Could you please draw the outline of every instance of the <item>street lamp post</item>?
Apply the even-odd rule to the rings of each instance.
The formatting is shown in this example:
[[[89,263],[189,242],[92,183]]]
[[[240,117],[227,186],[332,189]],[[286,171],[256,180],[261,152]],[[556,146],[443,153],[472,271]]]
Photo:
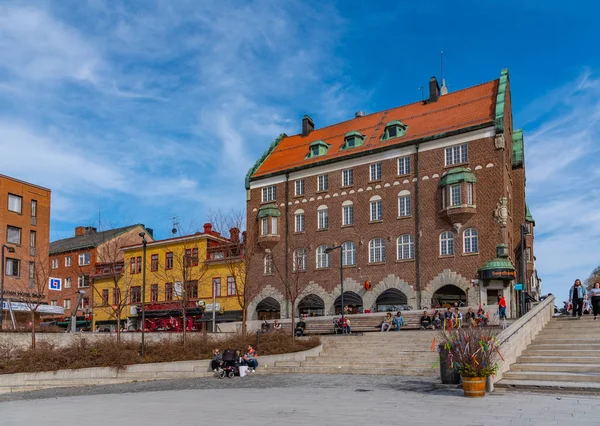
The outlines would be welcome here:
[[[146,283],[146,263],[147,241],[145,237],[145,232],[140,232],[139,235],[142,239],[143,249],[143,259],[142,282],[141,307],[141,316],[142,322],[141,333],[141,356],[145,358],[145,305]]]
[[[2,329],[3,323],[3,317],[4,295],[4,289],[5,267],[5,249],[10,253],[15,253],[15,249],[12,247],[2,243],[1,250],[1,264],[0,287],[0,330]]]
[[[345,326],[344,305],[344,297],[343,274],[343,255],[342,246],[342,245],[329,247],[325,249],[325,253],[329,254],[333,251],[339,249],[340,251],[340,276],[341,298],[341,319],[342,335],[346,330]]]
[[[520,225],[521,249],[521,279],[522,283],[521,298],[521,316],[525,315],[527,311],[526,304],[526,291],[527,287],[526,282],[527,277],[526,270],[525,247],[525,237],[527,230],[526,225],[522,224]]]
[[[212,333],[215,334],[216,332],[216,285],[215,280],[212,280],[212,291],[213,295],[212,306]]]

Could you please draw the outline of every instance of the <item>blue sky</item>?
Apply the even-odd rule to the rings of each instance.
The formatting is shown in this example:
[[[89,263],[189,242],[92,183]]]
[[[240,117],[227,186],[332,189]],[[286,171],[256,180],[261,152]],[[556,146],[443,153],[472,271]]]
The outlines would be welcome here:
[[[352,117],[356,110],[371,112],[421,99],[418,90],[434,74],[439,76],[439,52],[445,51],[445,77],[451,91],[497,78],[502,68],[510,68],[514,124],[525,129],[528,200],[537,225],[536,255],[545,290],[563,296],[575,277],[585,278],[600,261],[598,246],[600,234],[600,57],[597,53],[599,7],[596,3],[547,1],[501,2],[460,1],[448,7],[447,2],[244,0],[115,1],[85,0],[0,2],[0,172],[52,188],[52,239],[71,236],[75,225],[97,225],[99,213],[103,222],[116,225],[141,222],[155,229],[158,237],[167,237],[174,216],[183,224],[202,224],[209,209],[244,208],[244,173],[279,133],[298,133],[302,114],[309,113],[319,127]]]

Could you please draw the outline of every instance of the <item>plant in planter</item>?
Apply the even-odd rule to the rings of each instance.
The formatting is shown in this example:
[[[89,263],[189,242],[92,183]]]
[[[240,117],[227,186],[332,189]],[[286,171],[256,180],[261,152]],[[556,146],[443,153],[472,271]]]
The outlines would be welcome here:
[[[485,397],[486,378],[495,374],[499,367],[497,359],[502,358],[499,351],[500,344],[496,338],[496,334],[493,328],[471,327],[458,329],[443,333],[444,349],[448,349],[448,365],[452,365],[455,370],[460,374],[463,384],[464,395],[468,397]]]

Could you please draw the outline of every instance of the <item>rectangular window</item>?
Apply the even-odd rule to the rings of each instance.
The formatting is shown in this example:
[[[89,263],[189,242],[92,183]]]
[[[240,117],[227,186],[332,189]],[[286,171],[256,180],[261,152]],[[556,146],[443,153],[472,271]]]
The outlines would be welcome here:
[[[445,165],[450,166],[456,164],[468,163],[468,146],[469,145],[465,144],[449,147],[445,149]]]
[[[101,306],[106,306],[108,305],[109,297],[109,291],[108,289],[104,289],[102,290],[101,301]]]
[[[133,258],[130,258],[130,274],[135,274],[136,272],[136,262],[135,257],[131,257]]]
[[[165,256],[165,269],[168,270],[173,269],[173,253],[171,252],[167,252]]]
[[[151,257],[151,271],[153,272],[158,271],[158,258],[159,258],[158,254],[152,254]]]
[[[322,175],[319,175],[317,178],[318,182],[318,192],[327,191],[328,189],[328,175],[326,174]]]
[[[142,258],[143,257],[139,256],[137,257],[136,258],[136,273],[141,273],[142,269]]]
[[[410,194],[405,196],[401,196],[399,197],[398,216],[401,217],[406,217],[411,216],[411,198]]]
[[[64,299],[63,303],[64,309],[70,309],[71,307],[71,300],[69,299]]]
[[[473,184],[471,183],[467,183],[467,204],[469,205],[473,205]]]
[[[212,281],[213,296],[216,297],[220,297],[221,295],[221,278],[213,278]]]
[[[299,179],[295,181],[295,194],[296,196],[300,196],[305,194],[305,188],[304,181],[303,179]]]
[[[83,253],[79,255],[79,260],[78,258],[79,264],[80,266],[89,265],[90,263],[90,253]]]
[[[71,288],[71,277],[68,277],[64,278],[64,286],[66,289]]]
[[[404,156],[406,157],[402,157],[398,158],[398,175],[406,175],[410,174],[410,157],[408,156]]]
[[[442,188],[442,209],[446,209],[447,205],[446,200],[446,188]]]
[[[50,306],[57,306],[57,302],[56,300],[52,300],[51,302],[50,300]]]
[[[158,284],[152,284],[151,287],[151,302],[158,302],[159,292],[158,288]]]
[[[264,275],[272,275],[274,272],[274,264],[272,254],[268,253],[264,256]]]
[[[36,231],[30,231],[30,248],[34,249],[35,247],[36,249]]]
[[[235,277],[231,276],[229,277],[227,277],[227,295],[230,296],[236,295],[236,284]]]
[[[277,186],[273,185],[271,186],[263,187],[262,190],[262,202],[266,202],[275,201],[276,197],[276,187]]]
[[[17,213],[22,213],[22,197],[17,195],[12,194],[8,194],[8,210]]]
[[[31,217],[33,218],[37,217],[37,202],[36,200],[32,200],[31,203]]]
[[[294,272],[299,271],[306,271],[306,262],[307,254],[306,249],[302,248],[300,248],[294,251],[293,260],[293,268],[292,268]]]
[[[53,269],[57,269],[59,266],[59,260],[57,258],[53,258],[51,261],[51,268]]]
[[[172,301],[173,299],[173,284],[171,283],[166,283],[165,286],[165,301]]]
[[[461,185],[459,184],[454,184],[449,186],[450,194],[450,206],[459,206],[462,204],[461,189]]]
[[[354,182],[353,177],[353,169],[344,169],[346,170],[342,170],[342,186],[352,186]]]
[[[6,239],[7,243],[18,245],[22,244],[21,243],[21,228],[16,227],[12,226],[7,226],[7,235]]]
[[[529,263],[531,262],[531,248],[527,248],[525,249],[526,257],[526,262]]]
[[[65,267],[71,267],[72,265],[72,256],[65,256]]]
[[[370,181],[377,181],[381,180],[382,171],[382,167],[381,163],[370,164]]]
[[[342,225],[353,225],[354,221],[354,212],[353,205],[346,205],[348,206],[343,206],[342,217]]]
[[[272,217],[271,220],[271,234],[273,235],[277,235],[278,231],[277,226],[277,219],[276,217]]]
[[[112,305],[118,306],[120,303],[120,296],[121,296],[119,288],[113,288],[112,291]]]
[[[185,265],[188,267],[198,266],[198,251],[197,247],[192,249],[186,249],[185,252]]]
[[[6,261],[6,270],[5,274],[9,276],[18,277],[20,276],[20,261],[17,259],[7,258]]]
[[[328,229],[328,209],[318,210],[318,229]]]
[[[29,262],[29,273],[30,287],[33,288],[35,283],[34,281],[35,277],[35,263],[33,262]]]
[[[186,285],[186,291],[187,299],[197,299],[198,297],[198,282],[197,280],[194,280],[186,282],[185,287]]]
[[[263,217],[261,220],[261,235],[265,236],[268,235],[269,235],[268,224],[268,219],[267,217]]]
[[[370,220],[373,221],[379,221],[383,219],[382,204],[382,200],[375,200],[377,201],[372,201],[370,204],[371,209],[370,214]]]
[[[79,275],[78,278],[78,288],[80,288],[89,287],[90,283],[90,277],[91,276],[83,274],[85,275]]]
[[[130,303],[132,304],[141,302],[141,287],[139,286],[133,286],[132,288],[131,286],[130,299]]]
[[[302,213],[299,213],[295,214],[295,232],[305,232],[305,215]]]

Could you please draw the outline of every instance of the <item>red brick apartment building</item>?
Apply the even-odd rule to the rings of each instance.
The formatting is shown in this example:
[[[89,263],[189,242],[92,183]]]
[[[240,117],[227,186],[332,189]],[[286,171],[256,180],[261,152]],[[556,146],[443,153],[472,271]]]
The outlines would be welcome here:
[[[250,170],[246,178],[247,198],[247,230],[260,255],[251,257],[250,278],[261,283],[261,291],[248,312],[251,318],[289,314],[284,283],[298,278],[303,291],[296,301],[296,312],[323,315],[340,311],[340,254],[343,262],[344,304],[353,312],[396,309],[400,306],[427,307],[458,301],[474,306],[496,303],[500,291],[506,298],[513,316],[517,309],[520,294],[514,290],[521,264],[520,225],[527,225],[526,245],[528,282],[533,275],[533,220],[526,206],[524,145],[522,130],[514,130],[508,70],[503,70],[498,79],[452,93],[440,88],[435,77],[430,80],[428,100],[371,114],[357,113],[353,119],[319,129],[307,115],[302,119],[302,133],[292,136],[280,135]],[[341,248],[327,254],[325,249],[332,246]]]
[[[66,316],[70,316],[75,308],[80,289],[85,292],[81,303],[77,308],[76,312],[78,316],[91,316],[91,301],[93,297],[92,277],[96,272],[98,264],[123,262],[123,254],[121,247],[142,241],[139,232],[145,232],[149,241],[153,241],[152,236],[152,231],[147,229],[141,223],[129,226],[100,231],[93,227],[77,226],[73,237],[54,241],[50,243],[50,265],[52,277],[61,280],[61,290],[49,292],[50,304],[63,306]]]
[[[33,288],[35,262],[41,257],[45,259],[47,257],[49,241],[51,190],[46,188],[19,180],[8,176],[0,175],[0,235],[1,249],[4,254],[4,293],[3,326],[7,327],[13,317],[28,316],[22,310],[21,298],[20,294],[27,293]],[[9,301],[13,309],[12,316],[8,308]]]

